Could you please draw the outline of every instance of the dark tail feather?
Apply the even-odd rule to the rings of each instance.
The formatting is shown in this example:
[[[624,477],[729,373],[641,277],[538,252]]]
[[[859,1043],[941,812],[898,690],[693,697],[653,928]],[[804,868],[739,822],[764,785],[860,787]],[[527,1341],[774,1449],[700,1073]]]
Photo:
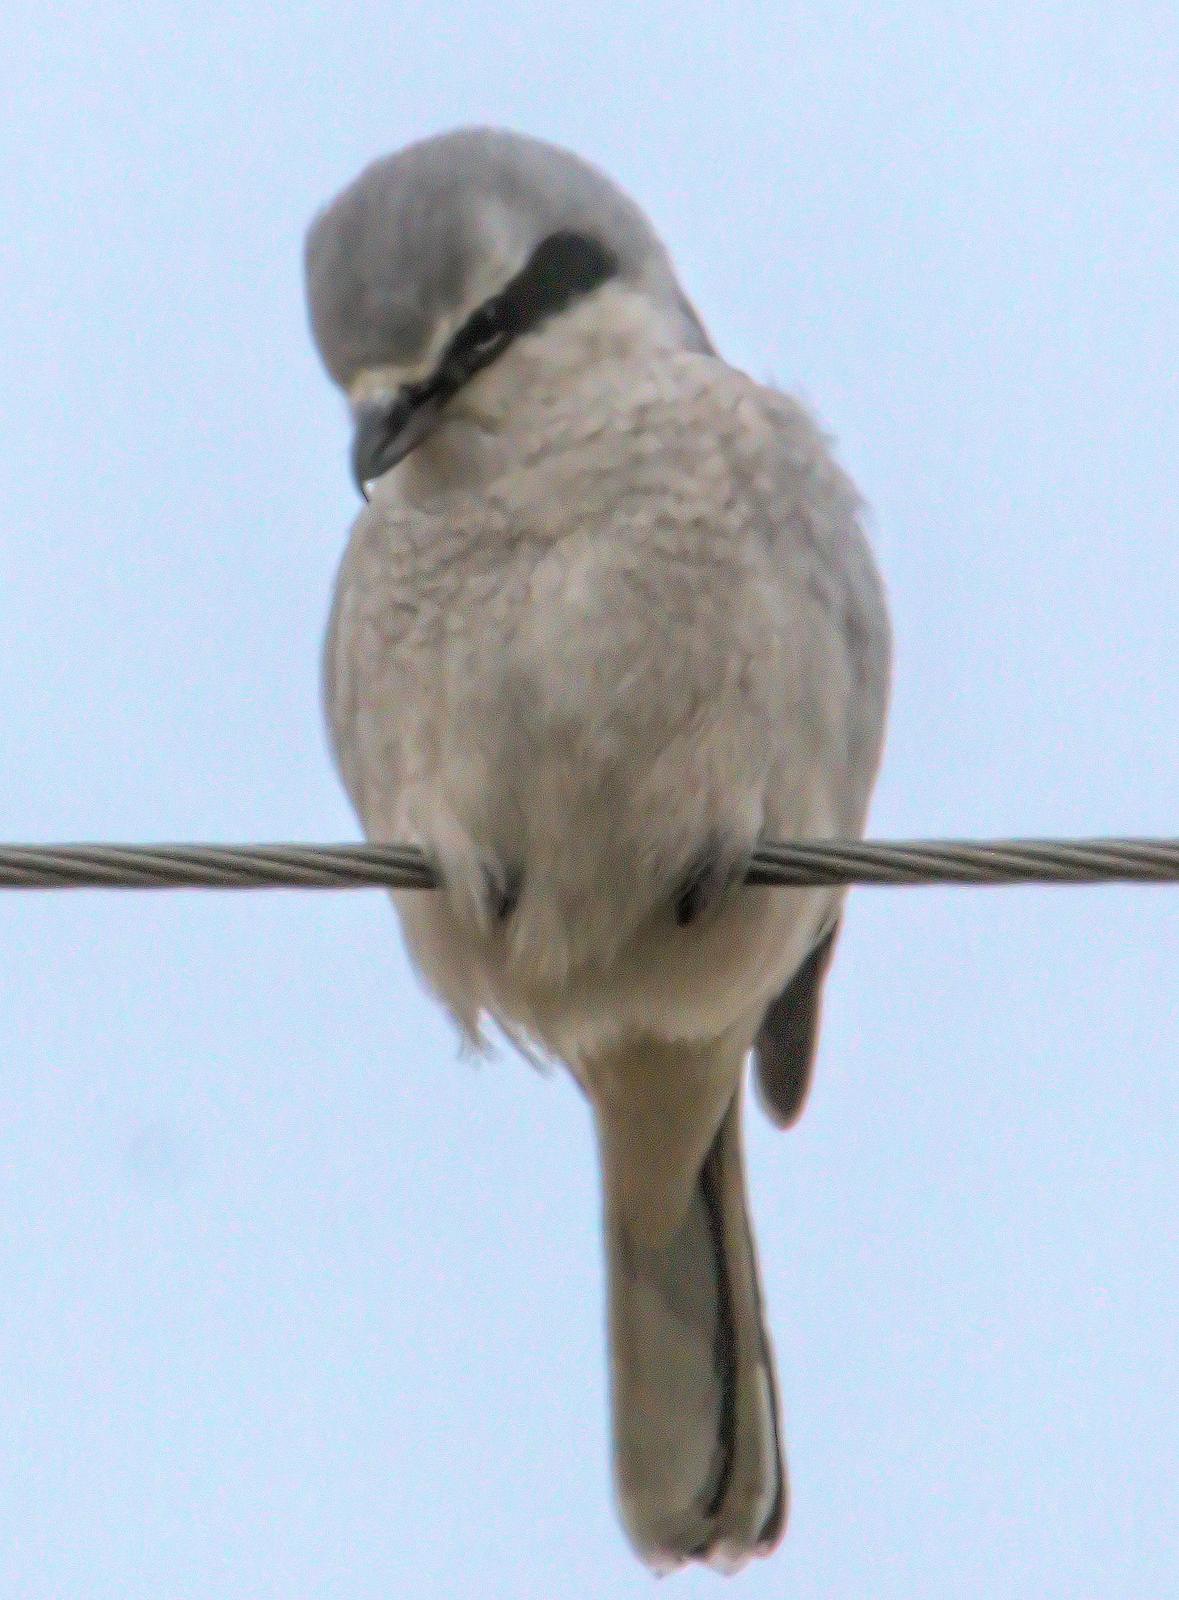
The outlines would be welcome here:
[[[787,1506],[772,1352],[763,1317],[758,1271],[747,1206],[741,1135],[741,1090],[737,1091],[707,1154],[682,1223],[671,1237],[654,1246],[642,1243],[607,1193],[607,1220],[615,1469],[623,1520],[639,1553],[655,1568],[665,1571],[694,1558],[731,1571],[773,1548],[784,1529]]]

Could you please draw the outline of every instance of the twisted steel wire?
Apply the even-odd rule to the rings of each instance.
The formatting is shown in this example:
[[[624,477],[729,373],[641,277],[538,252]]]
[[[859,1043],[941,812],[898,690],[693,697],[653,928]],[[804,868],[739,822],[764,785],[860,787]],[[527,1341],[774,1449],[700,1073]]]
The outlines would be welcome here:
[[[1179,839],[1099,838],[896,842],[842,840],[765,843],[750,856],[745,882],[759,886],[1103,884],[1179,882]],[[182,889],[347,889],[365,887],[428,889],[439,887],[438,873],[419,849],[403,844],[333,845],[187,845],[44,844],[0,846],[0,889]]]

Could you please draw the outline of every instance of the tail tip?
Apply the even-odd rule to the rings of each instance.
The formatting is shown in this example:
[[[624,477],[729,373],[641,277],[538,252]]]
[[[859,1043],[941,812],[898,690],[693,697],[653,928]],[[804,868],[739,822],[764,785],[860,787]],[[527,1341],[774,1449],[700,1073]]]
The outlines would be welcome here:
[[[770,1556],[780,1543],[786,1528],[788,1494],[783,1475],[771,1512],[758,1523],[750,1520],[750,1508],[730,1504],[718,1511],[694,1506],[687,1514],[652,1516],[649,1505],[641,1513],[635,1504],[622,1505],[622,1519],[638,1556],[657,1577],[667,1576],[695,1561],[725,1576],[737,1576],[752,1560]]]

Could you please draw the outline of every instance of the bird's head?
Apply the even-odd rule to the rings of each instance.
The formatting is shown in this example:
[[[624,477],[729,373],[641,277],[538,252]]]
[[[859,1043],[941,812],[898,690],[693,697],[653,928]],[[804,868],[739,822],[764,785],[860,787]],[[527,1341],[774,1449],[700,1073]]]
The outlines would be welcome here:
[[[528,137],[496,130],[470,128],[431,138],[371,165],[317,216],[307,236],[306,259],[308,295],[314,337],[328,371],[349,397],[355,423],[353,470],[360,489],[392,468],[427,436],[459,392],[494,365],[507,373],[513,354],[540,340],[559,347],[576,314],[582,351],[609,345],[610,324],[625,321],[671,348],[710,351],[707,335],[676,280],[667,252],[641,210],[600,172],[569,152]]]

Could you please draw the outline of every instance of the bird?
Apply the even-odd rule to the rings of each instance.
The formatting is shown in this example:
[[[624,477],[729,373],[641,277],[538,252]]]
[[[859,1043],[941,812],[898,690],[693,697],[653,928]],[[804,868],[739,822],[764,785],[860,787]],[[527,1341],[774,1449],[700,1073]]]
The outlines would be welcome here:
[[[796,1122],[811,1080],[822,992],[841,922],[842,889],[747,885],[749,856],[761,841],[861,836],[881,755],[892,654],[884,587],[865,536],[862,500],[805,407],[722,360],[645,212],[605,174],[574,153],[521,132],[470,126],[420,140],[369,165],[312,219],[304,270],[313,340],[352,417],[352,473],[364,498],[339,569],[324,648],[323,697],[337,767],[369,841],[416,844],[437,868],[438,891],[393,893],[412,963],[468,1042],[482,1049],[490,1025],[536,1060],[564,1063],[590,1107],[602,1174],[614,1484],[622,1524],[638,1556],[657,1573],[698,1561],[730,1574],[778,1545],[789,1507],[777,1383],[746,1185],[742,1124],[747,1076],[775,1124]]]

